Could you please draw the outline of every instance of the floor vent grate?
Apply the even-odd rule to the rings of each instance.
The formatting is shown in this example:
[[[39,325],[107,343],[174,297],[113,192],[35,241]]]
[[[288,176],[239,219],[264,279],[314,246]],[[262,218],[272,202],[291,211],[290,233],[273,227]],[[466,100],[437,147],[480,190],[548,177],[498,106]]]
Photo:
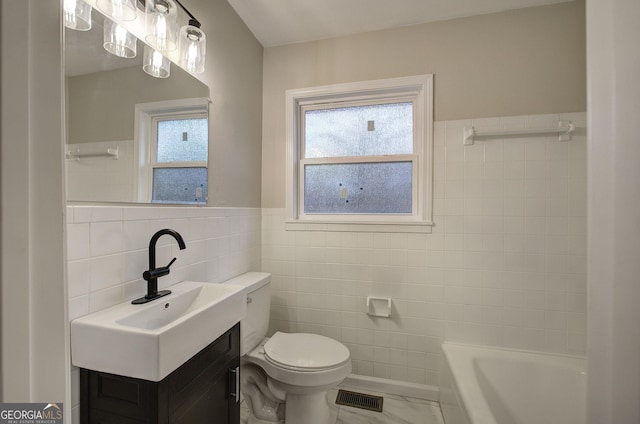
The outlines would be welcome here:
[[[340,389],[335,402],[338,405],[343,405],[358,408],[369,410],[377,412],[382,412],[383,408],[383,397],[379,396],[374,396],[362,393],[354,392]]]

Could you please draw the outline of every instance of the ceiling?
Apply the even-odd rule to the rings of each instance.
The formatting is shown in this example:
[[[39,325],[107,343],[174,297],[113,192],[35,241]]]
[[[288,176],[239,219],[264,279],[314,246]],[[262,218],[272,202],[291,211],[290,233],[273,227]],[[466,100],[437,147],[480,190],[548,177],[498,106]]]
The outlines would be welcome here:
[[[227,0],[263,46],[268,47],[314,40],[436,21],[508,10],[563,2],[572,0]]]

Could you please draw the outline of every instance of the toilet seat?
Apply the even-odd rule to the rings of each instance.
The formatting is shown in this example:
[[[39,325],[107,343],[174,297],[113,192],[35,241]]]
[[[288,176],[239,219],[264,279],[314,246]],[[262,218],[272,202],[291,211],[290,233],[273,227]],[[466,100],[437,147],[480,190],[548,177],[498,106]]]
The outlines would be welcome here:
[[[341,366],[350,361],[350,352],[343,344],[330,338],[315,334],[299,333],[285,333],[277,332],[264,344],[265,360],[276,367],[298,372],[312,372],[332,369]]]
[[[295,386],[300,390],[323,390],[339,384],[351,371],[350,351],[341,343],[323,336],[301,333],[282,333],[278,332],[242,357],[243,363],[252,363],[258,365],[267,375],[273,379],[272,384],[278,386],[282,383]],[[306,352],[304,342],[310,340],[314,341],[313,346],[321,346],[317,352]],[[307,354],[305,361],[294,356],[295,349]],[[325,359],[319,358],[320,352],[326,352]],[[275,336],[275,342],[270,342]]]

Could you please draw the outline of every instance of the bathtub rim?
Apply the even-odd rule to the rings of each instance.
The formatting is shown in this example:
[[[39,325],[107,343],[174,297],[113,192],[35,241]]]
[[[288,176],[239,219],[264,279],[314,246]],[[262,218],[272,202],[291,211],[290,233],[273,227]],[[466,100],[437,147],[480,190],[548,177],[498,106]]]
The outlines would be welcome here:
[[[551,362],[557,365],[559,362],[586,374],[586,357],[577,355],[506,348],[445,341],[441,345],[443,360],[452,378],[452,383],[456,398],[463,413],[469,424],[497,424],[491,409],[480,388],[480,383],[474,369],[473,359],[478,357],[478,351],[490,356],[503,355],[514,355],[521,358],[525,356],[538,359],[534,362]],[[452,360],[458,365],[452,367]]]

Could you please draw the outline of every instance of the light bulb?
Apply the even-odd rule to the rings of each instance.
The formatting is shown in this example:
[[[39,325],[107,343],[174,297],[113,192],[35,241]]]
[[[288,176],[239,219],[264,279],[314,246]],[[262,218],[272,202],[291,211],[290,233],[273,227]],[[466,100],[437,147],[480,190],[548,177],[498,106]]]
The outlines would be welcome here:
[[[97,0],[96,3],[97,8],[107,16],[119,21],[128,21],[135,20],[137,15],[135,0]]]
[[[166,78],[170,76],[170,61],[159,52],[156,50],[148,46],[145,46],[144,49],[143,68],[144,72],[154,77],[159,78]]]
[[[87,31],[91,29],[91,13],[92,9],[91,6],[84,2],[79,0],[64,0],[63,10],[64,8],[64,25],[71,29],[82,31]]]
[[[187,68],[190,69],[194,69],[196,61],[197,61],[198,49],[196,45],[192,44],[191,44],[188,49],[187,56]]]
[[[163,56],[158,51],[154,51],[152,57],[152,66],[155,72],[161,68],[163,60]]]
[[[155,26],[154,30],[157,38],[156,47],[161,50],[166,50],[167,40],[167,24],[164,15],[158,14],[156,19]]]
[[[126,29],[120,25],[117,25],[115,31],[115,36],[116,40],[119,44],[123,44],[124,43],[126,39],[127,33]]]
[[[136,56],[137,52],[137,40],[135,36],[127,31],[124,27],[114,22],[107,18],[106,17],[104,22],[103,45],[106,51],[119,57],[128,58],[132,58]]]
[[[76,9],[76,0],[65,0],[64,2],[65,22],[66,27],[74,28],[77,24]]]
[[[76,8],[76,0],[64,0],[64,8],[65,12],[70,13],[74,13]]]

